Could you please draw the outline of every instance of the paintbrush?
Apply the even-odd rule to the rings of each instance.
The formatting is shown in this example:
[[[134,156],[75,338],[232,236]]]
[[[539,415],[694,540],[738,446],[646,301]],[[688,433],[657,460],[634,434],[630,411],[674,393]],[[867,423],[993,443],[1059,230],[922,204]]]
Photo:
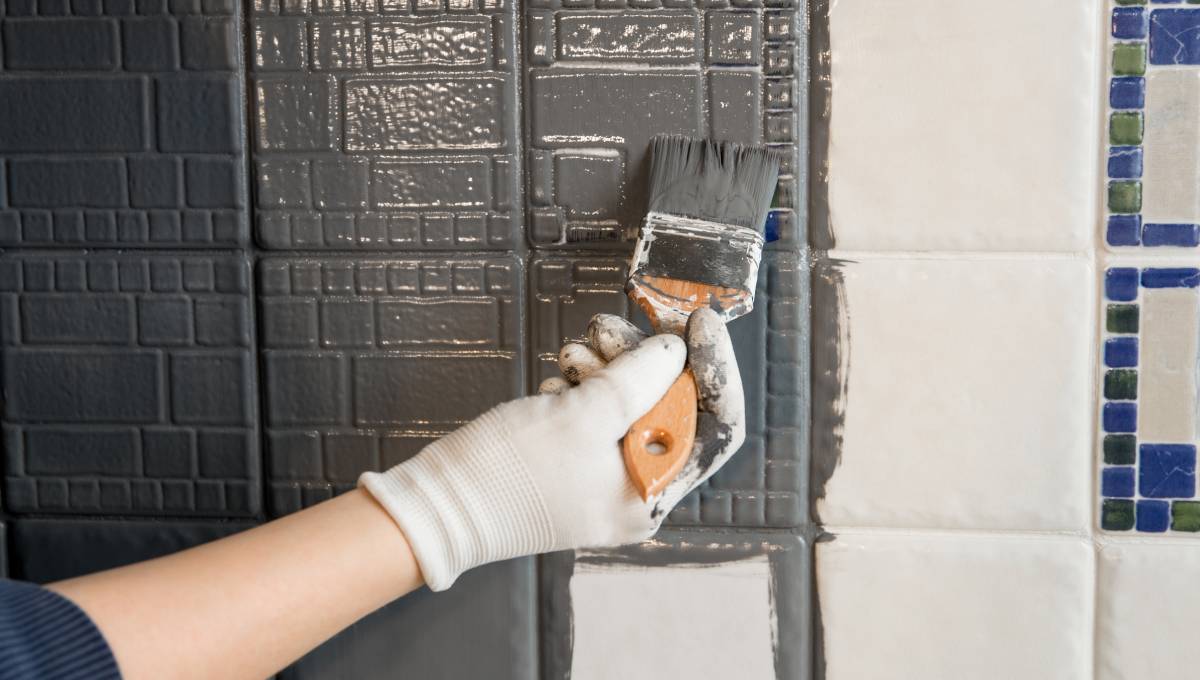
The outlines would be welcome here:
[[[632,258],[626,292],[648,316],[656,332],[683,333],[689,315],[700,307],[713,308],[728,322],[751,311],[764,240],[762,233],[778,178],[781,157],[766,148],[678,136],[659,136],[652,139],[649,205]],[[632,425],[623,441],[623,457],[631,479],[644,500],[661,493],[682,469],[694,444],[698,395],[692,371],[687,369],[650,411]]]

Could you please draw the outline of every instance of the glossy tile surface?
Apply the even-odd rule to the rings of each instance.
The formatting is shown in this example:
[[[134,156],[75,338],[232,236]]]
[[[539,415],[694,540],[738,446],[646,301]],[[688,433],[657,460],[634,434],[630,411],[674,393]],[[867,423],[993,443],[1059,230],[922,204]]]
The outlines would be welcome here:
[[[1200,546],[1183,542],[1149,541],[1122,541],[1103,545],[1098,558],[1098,596],[1096,610],[1097,680],[1123,680],[1127,678],[1187,676],[1200,664],[1200,654],[1195,646],[1186,644],[1187,634],[1182,632],[1193,624],[1200,599],[1192,578],[1200,566]]]
[[[858,250],[1075,251],[1088,247],[1094,230],[1095,162],[1101,3],[1019,0],[1002,3],[948,3],[937,0],[908,1],[839,0],[818,5],[829,9],[830,72],[828,174],[828,225],[815,228],[818,246]]]
[[[705,530],[662,532],[651,541],[614,550],[555,553],[543,558],[541,571],[547,605],[543,628],[543,665],[546,678],[648,677],[683,674],[700,677],[809,678],[809,552],[804,542],[795,536],[778,533],[740,533]]]
[[[1087,496],[1093,410],[1089,348],[1093,337],[1093,269],[1086,259],[1059,258],[901,259],[874,258],[820,263],[814,279],[818,343],[814,358],[814,406],[818,438],[814,446],[816,512],[826,526],[1080,531],[1088,524]]]
[[[1076,679],[1092,678],[1092,598],[1094,586],[1093,547],[1077,538],[1031,538],[956,534],[929,535],[889,532],[885,534],[844,534],[816,545],[816,576],[823,630],[825,678],[831,680],[870,678],[972,678],[976,680],[1004,680],[1026,677]]]
[[[244,258],[222,255],[67,255],[6,257],[0,264],[0,342],[3,346],[5,507],[12,512],[244,516],[260,512],[261,498],[256,366],[252,349],[249,266]]]
[[[1197,372],[1200,361],[1200,269],[1187,266],[1112,266],[1105,270],[1103,284],[1104,317],[1099,354],[1102,374],[1099,459],[1100,466],[1098,522],[1103,531],[1151,533],[1171,532],[1194,533],[1200,530],[1200,502],[1196,488],[1197,402]]]
[[[243,243],[247,236],[241,22],[232,2],[195,3],[195,12],[170,12],[164,3],[134,2],[75,2],[73,8],[65,2],[13,2],[0,16],[0,40],[3,50],[0,84],[0,174],[0,198],[0,246],[197,247],[229,247]]]
[[[292,3],[256,2],[253,10],[254,142],[257,238],[261,246],[272,249],[343,250],[455,250],[508,249],[516,245],[520,224],[515,36],[515,11],[512,2],[419,2],[415,10],[402,2]]]

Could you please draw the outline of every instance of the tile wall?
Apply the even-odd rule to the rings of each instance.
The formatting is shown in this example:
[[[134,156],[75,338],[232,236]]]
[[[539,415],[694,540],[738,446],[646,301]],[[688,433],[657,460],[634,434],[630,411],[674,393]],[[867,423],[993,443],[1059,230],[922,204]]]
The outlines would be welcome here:
[[[815,6],[814,33],[821,73],[814,77],[815,128],[828,134],[814,150],[813,243],[821,249],[814,274],[813,508],[826,533],[816,545],[815,575],[823,637],[817,665],[826,678],[1138,678],[1193,675],[1196,662],[1178,627],[1192,616],[1185,577],[1200,557],[1196,463],[1200,309],[1198,157],[1200,121],[1200,8],[1191,3],[1134,0],[984,4],[840,0]]]

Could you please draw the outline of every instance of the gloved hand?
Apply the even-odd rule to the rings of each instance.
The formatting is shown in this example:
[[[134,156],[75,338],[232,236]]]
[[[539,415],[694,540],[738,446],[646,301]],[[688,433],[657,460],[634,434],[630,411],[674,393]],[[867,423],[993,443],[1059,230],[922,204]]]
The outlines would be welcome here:
[[[647,337],[621,317],[598,315],[589,323],[587,344],[568,343],[560,354],[559,364],[565,380],[552,379],[543,384],[541,394],[501,404],[460,429],[427,446],[417,456],[382,473],[366,473],[358,480],[394,518],[411,545],[428,587],[436,591],[448,588],[463,571],[492,561],[562,549],[623,545],[650,538],[678,501],[717,470],[744,441],[744,395],[728,332],[717,314],[704,308],[693,314],[686,328],[686,342],[672,334]],[[700,396],[696,441],[692,453],[678,477],[660,495],[643,502],[627,475],[619,444],[627,429],[659,400],[682,371],[686,359],[690,361]]]

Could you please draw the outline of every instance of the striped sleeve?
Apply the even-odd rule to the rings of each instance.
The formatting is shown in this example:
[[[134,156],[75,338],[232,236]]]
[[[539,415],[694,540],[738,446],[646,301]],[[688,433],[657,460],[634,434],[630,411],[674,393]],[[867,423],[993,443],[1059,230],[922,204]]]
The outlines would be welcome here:
[[[97,680],[120,680],[120,674],[113,655],[101,632],[84,612],[68,599],[52,591],[29,583],[0,579],[0,680],[82,679]]]

